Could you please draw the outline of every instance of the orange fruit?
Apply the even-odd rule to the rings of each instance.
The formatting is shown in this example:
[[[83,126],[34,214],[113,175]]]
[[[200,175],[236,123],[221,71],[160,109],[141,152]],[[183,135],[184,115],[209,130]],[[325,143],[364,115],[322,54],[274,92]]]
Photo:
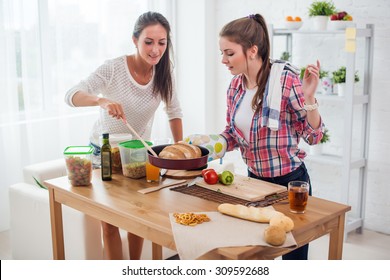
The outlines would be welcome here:
[[[286,19],[286,21],[294,21],[294,20],[292,16],[287,16]]]
[[[296,18],[295,16],[295,21],[299,21],[298,22],[302,21],[301,17],[297,16]]]

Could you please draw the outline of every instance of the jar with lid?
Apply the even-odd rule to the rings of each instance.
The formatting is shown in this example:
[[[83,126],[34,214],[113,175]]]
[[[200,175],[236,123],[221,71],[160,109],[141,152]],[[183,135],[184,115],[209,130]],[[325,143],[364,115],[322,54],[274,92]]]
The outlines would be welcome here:
[[[93,147],[89,146],[68,146],[64,151],[64,155],[65,159],[68,178],[70,182],[73,186],[85,186],[91,184],[92,174],[92,157]]]
[[[128,141],[119,143],[120,153],[122,165],[122,169],[123,175],[127,177],[136,179],[141,178],[146,176],[147,149],[144,146],[141,141],[137,140]],[[152,146],[151,142],[145,141],[148,145]]]

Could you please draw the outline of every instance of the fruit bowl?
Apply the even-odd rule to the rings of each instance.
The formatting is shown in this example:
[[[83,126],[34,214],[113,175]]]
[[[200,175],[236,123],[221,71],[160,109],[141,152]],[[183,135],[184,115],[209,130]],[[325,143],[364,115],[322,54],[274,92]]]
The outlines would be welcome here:
[[[297,30],[302,27],[303,23],[302,21],[285,21],[284,24],[286,29]]]
[[[342,30],[348,27],[353,27],[354,25],[355,24],[351,21],[337,20],[330,20],[328,23],[328,30]]]

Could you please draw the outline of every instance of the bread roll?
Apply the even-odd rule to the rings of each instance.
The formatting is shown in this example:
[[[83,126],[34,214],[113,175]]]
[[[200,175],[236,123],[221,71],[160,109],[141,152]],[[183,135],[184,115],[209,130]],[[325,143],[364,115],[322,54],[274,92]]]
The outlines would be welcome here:
[[[199,147],[185,143],[178,143],[171,145],[167,146],[159,153],[159,157],[161,158],[170,159],[191,159],[201,157],[201,151]]]
[[[264,232],[264,240],[269,244],[275,246],[279,246],[283,244],[285,242],[286,238],[286,233],[284,229],[280,227],[276,226],[270,226],[266,228]]]
[[[273,217],[272,217],[269,222],[270,226],[276,226],[280,227],[284,229],[286,233],[291,231],[294,227],[294,223],[292,219],[287,216],[283,215],[277,215]]]
[[[273,216],[284,215],[283,213],[267,208],[263,208],[249,207],[242,205],[238,205],[240,204],[235,205],[227,203],[223,203],[218,206],[218,211],[224,214],[232,216],[251,221],[263,223],[268,223]]]

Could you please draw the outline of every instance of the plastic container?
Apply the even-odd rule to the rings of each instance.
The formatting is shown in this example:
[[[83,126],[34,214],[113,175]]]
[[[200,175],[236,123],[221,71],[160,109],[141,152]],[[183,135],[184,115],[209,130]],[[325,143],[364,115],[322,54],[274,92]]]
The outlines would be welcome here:
[[[64,151],[64,155],[66,163],[68,178],[71,184],[75,186],[85,186],[91,184],[92,172],[92,157],[93,147],[89,146],[68,146]]]
[[[112,156],[111,154],[112,162],[112,172],[114,173],[118,173],[122,172],[122,168],[120,152],[119,143],[128,141],[132,140],[132,135],[130,134],[110,134],[109,138],[110,137],[109,141],[111,146]],[[102,143],[102,138],[100,135],[100,143]]]
[[[121,158],[123,175],[127,177],[136,179],[141,178],[146,176],[147,149],[144,146],[141,141],[137,140],[128,141],[119,143],[120,154]],[[146,141],[150,146],[153,144],[150,142]]]

